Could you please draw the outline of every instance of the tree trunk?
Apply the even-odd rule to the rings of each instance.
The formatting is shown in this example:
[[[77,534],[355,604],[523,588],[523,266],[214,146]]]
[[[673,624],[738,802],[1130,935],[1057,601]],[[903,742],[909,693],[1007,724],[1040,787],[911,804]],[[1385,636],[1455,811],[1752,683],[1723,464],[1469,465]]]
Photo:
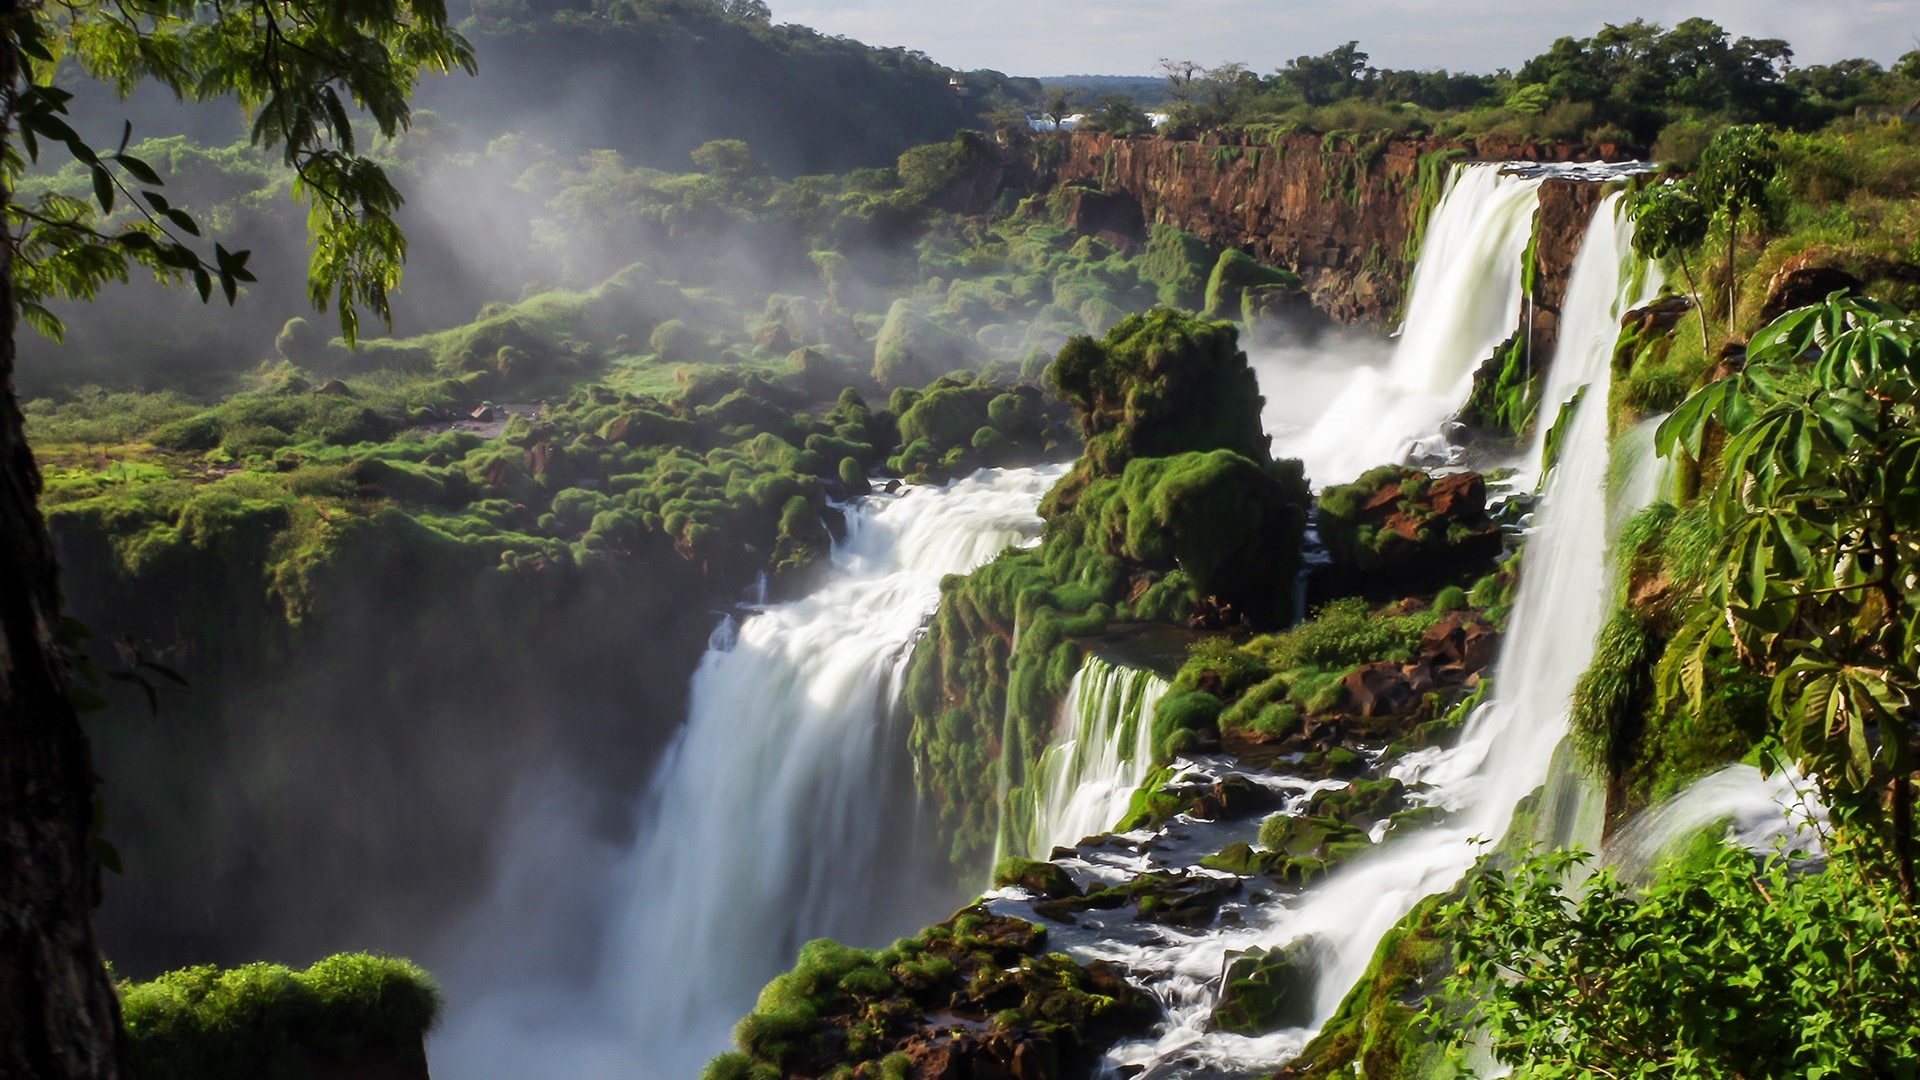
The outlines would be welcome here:
[[[1726,252],[1725,270],[1727,282],[1729,305],[1727,324],[1728,340],[1733,340],[1738,332],[1737,321],[1737,284],[1735,266],[1736,243],[1739,215],[1739,209],[1736,205],[1730,208]],[[1706,358],[1711,362],[1713,358]]]
[[[37,503],[41,479],[26,440],[12,385],[16,321],[11,285],[11,247],[0,243],[0,1075],[14,1080],[120,1078],[125,1045],[117,998],[100,958],[91,916],[100,896],[99,870],[91,852],[93,784],[89,747],[69,697],[69,677],[58,642],[60,624],[53,548]],[[0,78],[8,88],[19,86],[18,58],[11,37],[0,36]],[[22,17],[17,0],[0,0],[0,26]],[[11,195],[0,185],[0,205]]]

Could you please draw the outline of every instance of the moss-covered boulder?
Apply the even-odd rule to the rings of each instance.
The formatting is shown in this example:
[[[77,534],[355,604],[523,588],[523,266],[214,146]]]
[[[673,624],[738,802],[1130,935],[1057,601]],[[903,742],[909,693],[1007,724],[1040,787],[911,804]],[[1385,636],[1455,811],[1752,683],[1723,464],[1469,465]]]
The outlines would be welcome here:
[[[1210,1029],[1252,1036],[1286,1028],[1306,1027],[1314,1020],[1314,1001],[1319,969],[1327,960],[1326,951],[1313,938],[1301,938],[1273,950],[1255,948],[1231,957],[1223,982],[1223,989],[1208,1022]]]
[[[1302,280],[1289,270],[1264,265],[1237,249],[1229,248],[1221,253],[1208,278],[1205,296],[1205,313],[1216,318],[1237,319],[1246,314],[1244,300],[1247,294],[1272,289],[1286,290],[1297,289]]]
[[[969,338],[938,324],[916,309],[911,302],[903,298],[894,302],[874,341],[873,380],[883,387],[924,384],[944,374],[971,366],[977,355],[975,343]]]
[[[1047,371],[1050,382],[1074,408],[1087,444],[1086,459],[1075,470],[1087,476],[1119,476],[1130,459],[1224,449],[1263,465],[1272,460],[1261,418],[1262,401],[1256,377],[1239,347],[1235,327],[1163,309],[1127,317],[1098,340],[1082,336],[1069,341]],[[1069,499],[1075,488],[1069,484],[1059,495]]]
[[[1081,896],[1081,891],[1064,869],[1051,862],[1009,856],[1004,859],[994,868],[993,880],[995,887],[1017,886],[1035,895],[1053,899]]]
[[[1436,592],[1445,586],[1467,584],[1488,571],[1504,549],[1500,528],[1487,514],[1485,481],[1478,473],[1464,472],[1435,476],[1411,467],[1391,465],[1371,469],[1353,483],[1324,489],[1319,502],[1319,529],[1333,562],[1313,583],[1315,594],[1384,596]]]
[[[746,1080],[763,1076],[1019,1076],[1055,1080],[1085,1074],[1105,1047],[1127,1034],[1142,1032],[1156,1014],[1148,999],[1103,963],[1081,966],[1062,954],[1045,952],[1047,934],[1040,926],[974,907],[881,951],[856,950],[825,939],[804,946],[794,969],[767,984],[753,1012],[735,1028],[736,1050],[714,1059],[702,1073],[703,1080]]]

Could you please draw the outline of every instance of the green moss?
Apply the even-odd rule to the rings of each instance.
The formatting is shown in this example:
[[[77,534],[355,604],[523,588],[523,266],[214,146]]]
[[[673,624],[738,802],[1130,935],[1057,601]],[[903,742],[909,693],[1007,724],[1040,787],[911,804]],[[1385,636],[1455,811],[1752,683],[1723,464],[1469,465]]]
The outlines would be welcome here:
[[[301,973],[272,964],[252,964],[229,970],[205,966],[176,971],[141,984],[122,983],[119,990],[131,1061],[140,1076],[161,1080],[213,1080],[305,1077],[321,1065],[348,1066],[372,1059],[424,1065],[423,1037],[439,1018],[441,993],[424,971],[404,960],[364,954],[345,954],[324,959]]]
[[[1460,1075],[1426,1028],[1422,1015],[1425,998],[1438,990],[1448,972],[1451,948],[1439,925],[1439,911],[1455,898],[1440,894],[1422,901],[1380,940],[1366,972],[1284,1074],[1293,1080],[1321,1080],[1356,1075],[1383,1080],[1427,1080]]]
[[[1533,364],[1528,336],[1521,333],[1502,344],[1475,372],[1468,399],[1457,416],[1460,421],[1509,437],[1518,437],[1526,433],[1533,423],[1544,372]]]
[[[1241,298],[1246,289],[1292,289],[1300,287],[1300,277],[1289,270],[1265,266],[1239,250],[1230,248],[1222,252],[1215,263],[1207,281],[1204,310],[1210,317],[1231,319],[1240,318],[1246,314],[1242,309]]]

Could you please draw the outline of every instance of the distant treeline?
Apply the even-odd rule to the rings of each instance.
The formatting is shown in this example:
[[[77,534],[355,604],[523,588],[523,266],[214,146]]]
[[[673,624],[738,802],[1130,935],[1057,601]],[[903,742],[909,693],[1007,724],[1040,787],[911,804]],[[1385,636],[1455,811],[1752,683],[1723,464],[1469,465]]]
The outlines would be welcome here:
[[[1805,130],[1857,111],[1911,113],[1920,101],[1920,49],[1908,52],[1889,68],[1864,57],[1805,67],[1794,66],[1792,47],[1783,40],[1736,37],[1711,20],[1692,17],[1668,29],[1644,20],[1606,26],[1588,38],[1564,37],[1522,65],[1488,75],[1376,68],[1356,41],[1317,56],[1297,56],[1265,76],[1243,62],[1211,68],[1189,61],[1161,61],[1173,134],[1189,134],[1210,129],[1272,127],[1315,131],[1422,133],[1654,145],[1664,159],[1688,162],[1711,132],[1732,123],[1758,122]]]

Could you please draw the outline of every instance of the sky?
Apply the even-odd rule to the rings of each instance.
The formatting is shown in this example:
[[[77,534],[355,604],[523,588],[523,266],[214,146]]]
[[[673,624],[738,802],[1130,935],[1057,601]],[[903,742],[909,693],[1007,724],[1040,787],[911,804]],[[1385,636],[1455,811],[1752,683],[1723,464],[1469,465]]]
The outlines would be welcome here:
[[[1149,75],[1160,57],[1195,60],[1210,66],[1239,60],[1258,72],[1271,72],[1293,57],[1320,53],[1356,39],[1376,67],[1488,72],[1516,67],[1561,36],[1588,36],[1604,25],[1642,17],[1668,25],[1696,15],[1712,19],[1739,36],[1784,38],[1795,48],[1795,63],[1812,64],[1863,56],[1885,63],[1920,46],[1920,0],[1694,0],[1690,3],[1636,3],[1631,0],[1116,0],[796,0],[769,0],[776,18],[877,45],[916,48],[944,65],[965,70],[991,68],[1015,75],[1107,74]]]

